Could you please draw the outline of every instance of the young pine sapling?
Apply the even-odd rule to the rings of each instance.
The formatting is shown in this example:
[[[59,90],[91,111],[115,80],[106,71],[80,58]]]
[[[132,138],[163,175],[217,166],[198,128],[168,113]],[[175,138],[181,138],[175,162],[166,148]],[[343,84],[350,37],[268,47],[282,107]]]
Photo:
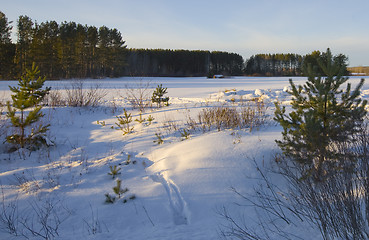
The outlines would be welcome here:
[[[150,115],[149,115],[147,119],[147,120],[150,126],[152,123],[155,119],[156,118],[154,118]]]
[[[128,113],[125,108],[124,111],[124,116],[116,116],[118,120],[119,121],[115,124],[119,127],[119,129],[123,131],[123,135],[125,135],[132,132],[134,128],[135,127],[131,127],[130,124],[132,122],[132,118],[131,113]]]
[[[139,118],[134,120],[138,122],[138,123],[142,123],[145,122],[146,119],[144,118],[142,118],[142,112],[139,113]]]
[[[43,86],[46,79],[39,76],[40,72],[34,63],[31,69],[27,69],[25,74],[18,82],[18,87],[9,87],[14,94],[11,96],[12,100],[12,105],[8,100],[7,105],[8,112],[7,115],[10,119],[13,126],[18,132],[7,137],[7,142],[17,145],[20,148],[27,148],[33,150],[42,145],[48,145],[49,143],[45,137],[46,132],[49,130],[49,125],[37,124],[44,115],[41,111],[42,107],[40,104],[44,98],[49,92],[51,88],[42,89]],[[29,114],[26,114],[27,110]],[[31,129],[27,131],[30,127]]]
[[[161,103],[164,103],[167,107],[169,104],[169,97],[164,97],[165,94],[167,94],[167,88],[163,88],[161,83],[160,85],[158,85],[156,89],[155,89],[153,93],[152,100],[153,103],[157,103],[158,107],[161,107]]]
[[[164,139],[163,141],[162,137],[160,133],[155,133],[155,136],[158,138],[152,142],[159,144],[157,145],[160,145],[164,143]]]
[[[116,176],[122,173],[120,173],[121,168],[120,167],[116,167],[118,166],[116,165],[112,166],[109,166],[110,170],[111,171],[107,174],[110,175],[111,175],[114,180]]]
[[[119,179],[117,179],[116,183],[118,184],[114,187],[113,188],[114,193],[119,197],[117,198],[121,198],[121,196],[125,193],[129,191],[128,188],[126,188],[122,189],[121,184],[122,181]]]
[[[183,128],[183,132],[180,132],[182,139],[182,141],[186,140],[190,138],[190,132],[188,130],[184,129]]]

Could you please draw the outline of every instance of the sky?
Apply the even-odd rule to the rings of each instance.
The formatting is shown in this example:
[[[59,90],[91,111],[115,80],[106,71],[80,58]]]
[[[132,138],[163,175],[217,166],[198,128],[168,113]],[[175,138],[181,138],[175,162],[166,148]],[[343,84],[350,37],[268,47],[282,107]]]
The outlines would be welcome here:
[[[70,21],[98,27],[105,26],[119,29],[128,48],[150,48],[222,51],[233,52],[242,55],[245,60],[254,54],[263,53],[295,53],[303,55],[310,53],[315,50],[324,51],[329,47],[334,54],[344,53],[349,59],[349,66],[369,66],[369,0],[363,0],[226,0],[113,0],[107,1],[93,0],[0,0],[0,11],[4,12],[9,21],[13,21],[13,33],[16,34],[16,23],[19,16],[24,15],[39,23],[54,20],[58,22]]]

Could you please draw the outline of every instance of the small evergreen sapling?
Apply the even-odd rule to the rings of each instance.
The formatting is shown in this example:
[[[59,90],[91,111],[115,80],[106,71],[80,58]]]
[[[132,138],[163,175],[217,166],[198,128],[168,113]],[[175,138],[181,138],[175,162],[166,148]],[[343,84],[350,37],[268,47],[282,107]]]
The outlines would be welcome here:
[[[155,89],[153,93],[152,100],[153,103],[157,103],[158,107],[161,107],[161,103],[165,103],[166,106],[170,105],[169,104],[169,97],[164,97],[165,94],[167,94],[167,88],[163,88],[161,83],[160,85],[158,85],[156,89]]]
[[[113,196],[112,196],[108,193],[105,194],[106,200],[105,198],[105,203],[113,204],[115,202],[116,198]]]
[[[118,184],[114,187],[113,188],[114,193],[119,197],[117,198],[121,198],[121,196],[125,193],[129,191],[128,188],[126,188],[122,189],[121,185],[122,181],[119,179],[117,179],[116,183]]]
[[[13,103],[7,102],[7,107],[8,111],[7,115],[10,119],[13,126],[17,129],[18,133],[16,133],[7,137],[7,142],[18,145],[18,148],[27,148],[31,150],[34,150],[43,144],[48,145],[49,143],[45,137],[45,135],[48,130],[49,125],[36,124],[44,115],[41,111],[42,107],[40,104],[44,98],[49,92],[51,88],[42,89],[45,81],[45,77],[42,78],[39,76],[40,72],[34,63],[31,69],[27,69],[25,74],[18,82],[18,87],[13,87],[9,86],[10,90],[14,93],[11,97]],[[28,116],[25,112],[28,111]],[[18,111],[21,114],[17,114]],[[27,131],[27,129],[32,128]]]
[[[123,199],[122,201],[123,203],[127,203],[129,200],[133,200],[136,199],[136,195],[134,194],[129,195],[131,196],[127,196],[123,198],[121,197],[130,190],[127,188],[123,189],[121,185],[122,181],[119,179],[117,179],[116,182],[117,186],[113,187],[113,191],[116,195],[117,196],[112,196],[108,193],[105,194],[105,203],[107,203],[111,204],[115,203],[117,199]]]
[[[105,121],[99,121],[97,120],[96,124],[97,122],[97,124],[102,126],[105,127],[106,125]]]
[[[160,133],[155,133],[155,136],[158,138],[152,142],[159,144],[157,145],[160,145],[164,143],[164,139],[163,141],[162,137]]]
[[[180,132],[182,139],[182,141],[186,140],[190,138],[190,132],[188,130],[184,129],[183,128],[183,132]]]
[[[118,120],[118,123],[115,124],[119,127],[119,129],[123,131],[123,135],[125,135],[131,133],[133,131],[134,127],[131,127],[130,124],[132,122],[132,118],[131,113],[128,113],[125,108],[124,110],[123,108],[124,112],[124,116],[116,116]]]
[[[127,159],[124,164],[127,165],[129,165],[131,162],[131,156],[129,153],[127,156]]]
[[[308,81],[302,86],[296,86],[290,78],[292,101],[292,111],[287,115],[285,107],[281,107],[277,102],[274,119],[283,127],[283,139],[276,142],[282,150],[284,154],[299,164],[303,170],[303,178],[312,177],[316,181],[321,181],[338,171],[349,171],[354,160],[355,156],[348,151],[339,152],[340,146],[346,146],[349,151],[354,135],[359,133],[358,132],[366,114],[365,107],[368,102],[360,100],[360,89],[364,83],[363,78],[355,89],[351,92],[351,84],[347,83],[346,90],[341,87],[349,78],[342,76],[347,67],[334,60],[329,49],[325,55],[327,59],[318,59],[319,66],[323,71],[326,77],[323,78],[315,72],[311,65],[308,70]]]
[[[123,203],[127,203],[129,200],[133,200],[136,199],[136,196],[134,194],[130,195],[127,199],[127,197],[123,199]]]
[[[122,173],[120,173],[121,168],[120,167],[116,167],[118,166],[116,165],[112,166],[109,166],[110,170],[110,172],[108,174],[112,176],[112,177],[114,180],[116,176]]]
[[[144,121],[147,119],[143,118],[142,117],[142,112],[139,113],[139,118],[134,120],[137,122],[140,123],[146,122]]]
[[[155,119],[155,118],[150,115],[149,115],[147,119],[147,120],[150,126],[152,123]]]

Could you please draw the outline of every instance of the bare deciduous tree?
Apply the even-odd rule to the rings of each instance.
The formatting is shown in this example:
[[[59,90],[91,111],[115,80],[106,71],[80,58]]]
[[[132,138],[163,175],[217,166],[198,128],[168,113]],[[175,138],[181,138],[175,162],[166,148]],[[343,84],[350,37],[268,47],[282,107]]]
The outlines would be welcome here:
[[[141,79],[134,84],[128,85],[128,83],[125,87],[125,92],[126,96],[132,107],[133,108],[139,109],[140,112],[144,112],[146,108],[150,107],[151,105],[151,99],[152,91],[151,82],[149,81],[145,81]]]

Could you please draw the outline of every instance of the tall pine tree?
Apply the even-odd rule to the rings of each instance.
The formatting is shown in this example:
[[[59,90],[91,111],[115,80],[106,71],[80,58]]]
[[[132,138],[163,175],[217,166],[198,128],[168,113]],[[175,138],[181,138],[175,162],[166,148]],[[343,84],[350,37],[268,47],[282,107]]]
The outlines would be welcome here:
[[[12,26],[9,24],[13,23],[10,20],[10,23],[4,13],[0,11],[0,78],[3,79],[9,79],[11,78],[11,74],[14,69],[14,64],[15,46],[16,45],[11,42],[11,34]]]
[[[363,85],[365,79],[362,79],[355,89],[351,92],[351,84],[347,83],[346,89],[342,90],[342,85],[347,82],[348,78],[343,76],[347,67],[339,62],[335,61],[329,49],[324,55],[324,59],[320,58],[317,59],[318,67],[323,71],[324,77],[314,71],[314,67],[310,65],[307,72],[308,80],[303,86],[296,86],[290,78],[292,101],[292,111],[287,114],[285,107],[276,104],[275,119],[283,128],[283,139],[276,142],[286,156],[299,163],[303,170],[303,177],[312,177],[317,181],[323,180],[336,172],[350,169],[354,160],[353,156],[349,156],[347,151],[342,152],[340,146],[350,144],[354,135],[358,133],[359,126],[362,124],[366,112],[364,108],[367,102],[360,99],[360,89]]]

